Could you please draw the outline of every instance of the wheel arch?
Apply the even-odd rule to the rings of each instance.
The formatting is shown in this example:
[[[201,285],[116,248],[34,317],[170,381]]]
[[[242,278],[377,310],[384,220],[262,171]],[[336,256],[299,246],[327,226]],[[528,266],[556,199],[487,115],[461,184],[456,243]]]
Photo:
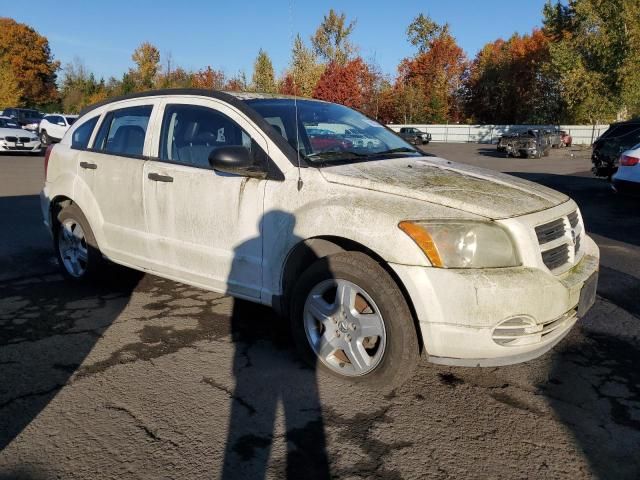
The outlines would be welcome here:
[[[273,306],[282,316],[288,316],[289,312],[290,298],[297,278],[317,260],[326,256],[342,252],[360,252],[370,257],[388,273],[398,287],[410,310],[416,331],[420,352],[424,349],[423,341],[420,326],[413,302],[403,283],[397,274],[380,255],[373,250],[358,242],[344,237],[329,235],[312,237],[299,242],[291,249],[285,260],[280,282],[280,287],[281,294],[278,300],[273,302]]]

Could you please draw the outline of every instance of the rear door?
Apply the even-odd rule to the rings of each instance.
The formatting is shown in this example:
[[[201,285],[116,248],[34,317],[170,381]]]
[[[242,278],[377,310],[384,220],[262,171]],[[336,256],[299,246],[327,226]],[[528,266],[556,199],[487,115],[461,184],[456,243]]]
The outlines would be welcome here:
[[[117,105],[102,114],[100,124],[90,149],[79,156],[78,172],[88,185],[100,210],[105,245],[101,245],[102,252],[121,262],[134,266],[147,266],[149,254],[147,241],[142,192],[143,184],[142,179],[144,164],[148,154],[150,136],[148,127],[155,109],[159,101],[155,99],[134,101]]]

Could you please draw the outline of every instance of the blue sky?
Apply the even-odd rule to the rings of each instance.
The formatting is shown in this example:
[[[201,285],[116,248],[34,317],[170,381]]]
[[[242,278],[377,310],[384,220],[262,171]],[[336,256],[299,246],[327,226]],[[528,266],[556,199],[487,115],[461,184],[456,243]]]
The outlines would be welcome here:
[[[208,65],[232,75],[243,69],[250,76],[253,62],[260,47],[271,55],[277,74],[287,67],[290,56],[291,34],[298,32],[307,40],[330,8],[345,12],[350,19],[358,19],[353,38],[365,60],[374,58],[385,73],[394,74],[400,60],[415,53],[406,39],[406,27],[419,12],[427,13],[440,23],[449,22],[453,34],[470,58],[487,42],[500,37],[506,38],[515,32],[524,33],[541,24],[541,11],[546,0],[458,0],[454,1],[430,0],[375,0],[323,1],[284,0],[250,1],[184,0],[167,2],[162,0],[111,0],[107,2],[67,0],[53,4],[44,0],[31,0],[28,6],[23,2],[3,2],[0,14],[30,25],[49,39],[54,56],[64,64],[77,56],[98,76],[119,76],[132,65],[131,53],[142,41],[150,41],[160,49],[164,62],[168,52],[173,57],[172,63],[188,69],[198,69]]]

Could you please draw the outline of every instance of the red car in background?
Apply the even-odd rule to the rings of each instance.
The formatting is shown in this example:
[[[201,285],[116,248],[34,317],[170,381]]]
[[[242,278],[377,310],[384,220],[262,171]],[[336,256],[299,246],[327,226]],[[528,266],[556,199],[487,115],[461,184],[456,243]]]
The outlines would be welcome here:
[[[313,149],[315,152],[324,151],[337,150],[337,151],[349,149],[353,147],[353,142],[335,135],[310,135],[309,140]]]

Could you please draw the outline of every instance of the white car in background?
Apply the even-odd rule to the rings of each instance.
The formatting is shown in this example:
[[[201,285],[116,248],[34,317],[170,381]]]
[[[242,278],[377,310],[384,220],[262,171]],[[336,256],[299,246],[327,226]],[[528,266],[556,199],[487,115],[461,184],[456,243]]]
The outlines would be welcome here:
[[[78,117],[77,115],[47,114],[41,121],[39,127],[39,132],[40,140],[43,145],[48,145],[55,142],[59,142],[63,137],[66,132]]]
[[[17,121],[8,117],[0,116],[0,152],[18,152],[39,153],[41,150],[41,144],[37,135],[31,132],[22,129]]]
[[[631,193],[640,194],[640,143],[631,149],[626,151],[621,154],[618,169],[612,178],[612,186],[615,191],[621,193]]]

